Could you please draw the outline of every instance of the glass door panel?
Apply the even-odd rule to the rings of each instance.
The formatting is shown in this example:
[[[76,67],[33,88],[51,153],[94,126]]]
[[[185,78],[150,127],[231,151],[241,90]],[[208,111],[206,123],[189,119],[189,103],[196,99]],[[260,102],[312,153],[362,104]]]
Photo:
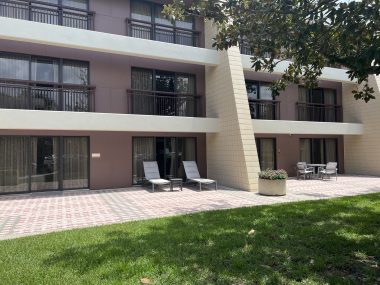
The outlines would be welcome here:
[[[312,163],[315,164],[320,164],[324,163],[324,151],[323,140],[321,139],[312,139]]]
[[[155,142],[154,138],[136,137],[133,140],[133,155],[132,159],[133,179],[133,184],[143,184],[145,176],[143,166],[143,161],[155,161]]]
[[[85,137],[63,137],[63,151],[62,155],[63,165],[63,189],[73,189],[88,188],[88,139]]]
[[[156,160],[158,164],[160,175],[161,177],[165,177],[166,172],[165,171],[165,166],[166,162],[165,157],[165,138],[156,138],[155,148],[156,154]]]
[[[5,136],[0,138],[0,193],[29,192],[28,175],[28,159],[29,147],[28,149],[29,137]]]
[[[176,153],[176,148],[177,150],[176,143],[176,138],[166,138],[165,141],[165,177],[168,178],[175,178],[177,174],[176,161],[177,154]]]
[[[183,165],[183,161],[196,161],[196,139],[194,138],[178,138],[178,142],[177,147],[178,145],[177,162],[177,177],[180,178],[185,179],[186,177]]]
[[[157,94],[156,101],[156,114],[159,115],[173,116],[176,115],[176,98],[175,94],[169,94],[175,92],[175,74],[171,72],[157,71],[155,78],[155,82]]]
[[[331,162],[338,162],[337,145],[337,140],[335,139],[326,139],[325,142],[326,163]]]
[[[31,140],[31,191],[51,190],[59,189],[59,137],[32,137]]]
[[[311,140],[309,139],[300,139],[300,161],[302,162],[311,163]]]
[[[276,154],[275,139],[271,138],[258,138],[260,139],[256,139],[256,142],[258,151],[259,161],[261,169],[262,170],[272,169],[276,169]]]

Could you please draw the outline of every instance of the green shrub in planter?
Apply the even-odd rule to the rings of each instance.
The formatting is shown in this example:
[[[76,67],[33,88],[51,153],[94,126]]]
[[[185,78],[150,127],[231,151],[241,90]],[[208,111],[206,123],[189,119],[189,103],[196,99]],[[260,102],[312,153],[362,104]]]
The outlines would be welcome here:
[[[288,179],[288,175],[286,171],[282,169],[278,170],[272,170],[269,169],[259,172],[259,177],[260,179],[271,180],[284,180]]]

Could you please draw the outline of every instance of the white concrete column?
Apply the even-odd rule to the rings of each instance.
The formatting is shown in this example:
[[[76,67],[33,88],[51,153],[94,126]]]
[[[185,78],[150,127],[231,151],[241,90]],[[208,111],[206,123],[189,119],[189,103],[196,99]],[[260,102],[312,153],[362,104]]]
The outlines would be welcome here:
[[[257,175],[260,170],[250,112],[247,97],[243,70],[240,53],[238,47],[233,47],[226,51],[219,51],[220,63],[217,67],[206,67],[206,106],[207,116],[219,118],[220,126],[220,132],[216,134],[207,134],[207,150],[208,172],[209,177],[217,179],[220,184],[227,186],[250,191],[257,191],[258,177]]]
[[[380,145],[380,76],[371,76],[369,82],[370,86],[374,88],[376,99],[366,103],[360,100],[356,101],[352,93],[351,93],[355,85],[351,84],[343,84],[343,108],[344,122],[358,122],[363,124],[363,135],[359,136],[344,136],[345,168],[346,173],[351,174],[376,175],[380,175],[380,153],[379,149]]]

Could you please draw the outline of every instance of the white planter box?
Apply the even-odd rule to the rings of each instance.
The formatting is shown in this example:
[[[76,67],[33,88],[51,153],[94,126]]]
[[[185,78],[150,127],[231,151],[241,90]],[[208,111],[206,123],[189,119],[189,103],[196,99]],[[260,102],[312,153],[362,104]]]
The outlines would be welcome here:
[[[258,190],[259,190],[259,194],[263,195],[272,196],[281,196],[286,195],[287,186],[285,178],[284,180],[275,180],[259,179]]]

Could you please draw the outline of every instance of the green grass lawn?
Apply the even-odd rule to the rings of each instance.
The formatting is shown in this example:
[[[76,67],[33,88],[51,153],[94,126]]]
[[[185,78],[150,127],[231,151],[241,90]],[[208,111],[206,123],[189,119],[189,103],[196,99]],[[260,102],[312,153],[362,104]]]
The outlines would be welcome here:
[[[201,213],[190,215],[77,230],[0,242],[0,284],[140,284],[141,278],[148,278],[151,284],[314,284],[380,284],[380,194],[369,195],[312,202],[306,202]],[[251,228],[255,230],[254,235],[247,235]]]

